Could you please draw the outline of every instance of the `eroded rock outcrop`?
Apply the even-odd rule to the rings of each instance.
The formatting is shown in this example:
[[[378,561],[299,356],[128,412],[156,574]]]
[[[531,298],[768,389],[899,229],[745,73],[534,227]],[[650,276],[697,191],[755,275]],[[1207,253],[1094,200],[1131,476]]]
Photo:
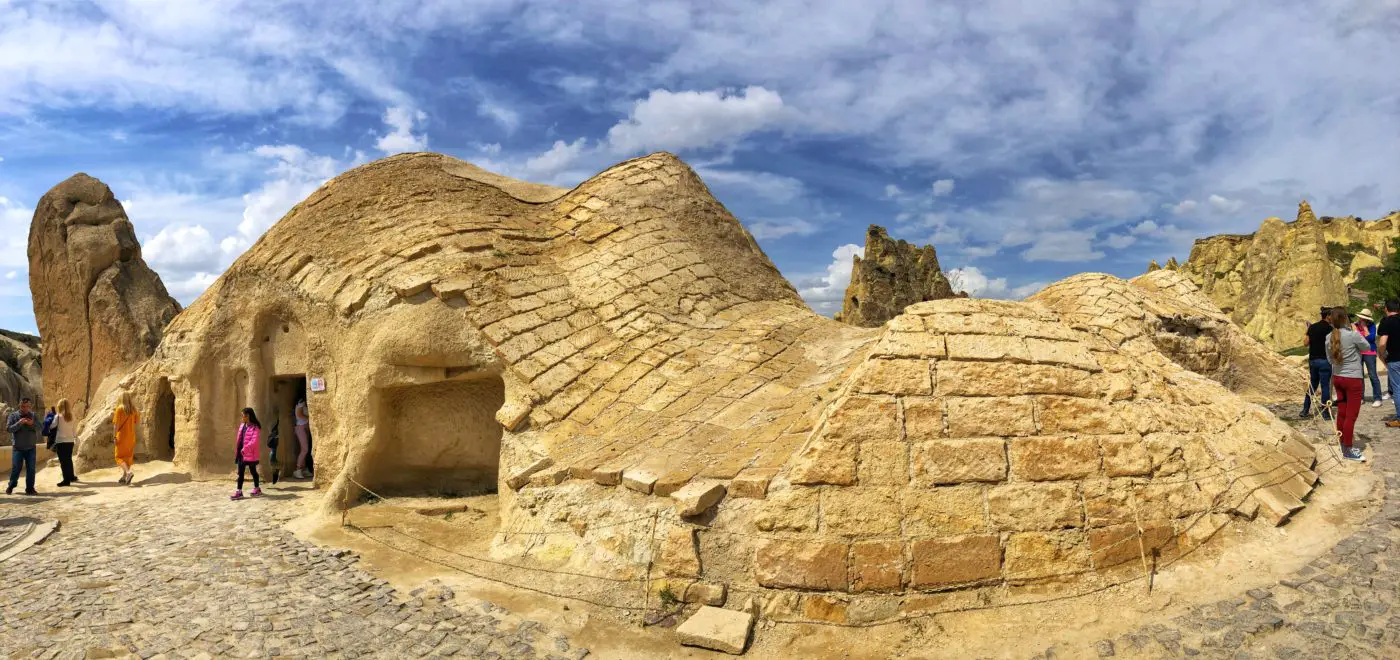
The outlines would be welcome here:
[[[1365,269],[1379,267],[1392,250],[1391,241],[1400,236],[1400,212],[1370,222],[1353,217],[1318,218],[1307,201],[1302,201],[1293,223],[1269,217],[1255,233],[1246,235],[1219,235],[1197,240],[1187,261],[1179,267],[1206,295],[1249,334],[1277,351],[1301,345],[1305,324],[1315,320],[1319,306],[1347,304],[1350,294],[1349,288]]]
[[[878,327],[902,313],[910,305],[921,302],[957,297],[939,266],[934,246],[919,247],[902,240],[891,239],[883,227],[872,225],[867,230],[863,256],[854,256],[851,280],[844,296],[842,308],[837,319],[860,327]]]
[[[27,397],[33,399],[36,409],[42,409],[44,401],[42,395],[42,374],[39,337],[0,329],[0,414],[9,406],[16,405],[20,399]]]
[[[80,173],[55,186],[40,199],[32,221],[28,243],[30,285],[37,324],[44,341],[43,378],[46,402],[68,397],[78,415],[84,415],[94,399],[117,380],[150,357],[161,340],[164,328],[181,309],[156,274],[145,264],[132,225],[110,189],[96,178]]]

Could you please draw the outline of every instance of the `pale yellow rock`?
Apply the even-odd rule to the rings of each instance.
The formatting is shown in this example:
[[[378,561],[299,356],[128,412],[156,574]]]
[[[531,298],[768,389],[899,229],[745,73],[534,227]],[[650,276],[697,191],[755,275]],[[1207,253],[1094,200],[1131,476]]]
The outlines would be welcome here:
[[[675,629],[680,644],[714,650],[732,654],[743,654],[747,647],[754,622],[754,614],[748,611],[744,612],[709,606],[704,606]]]
[[[662,541],[660,567],[665,574],[672,577],[698,578],[701,573],[701,562],[694,529],[686,526],[675,526],[668,530]]]
[[[690,483],[670,495],[676,502],[676,512],[682,516],[697,516],[708,510],[719,502],[724,496],[726,492],[725,484],[715,481],[700,481]]]

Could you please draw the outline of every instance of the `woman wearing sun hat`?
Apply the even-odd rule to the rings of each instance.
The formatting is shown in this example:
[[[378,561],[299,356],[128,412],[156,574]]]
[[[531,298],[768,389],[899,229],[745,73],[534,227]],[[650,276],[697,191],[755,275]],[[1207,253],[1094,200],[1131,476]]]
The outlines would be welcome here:
[[[1369,308],[1363,308],[1358,314],[1354,326],[1355,330],[1369,341],[1369,350],[1361,352],[1363,370],[1370,381],[1373,397],[1372,407],[1381,407],[1382,395],[1377,369],[1376,328],[1372,313]]]

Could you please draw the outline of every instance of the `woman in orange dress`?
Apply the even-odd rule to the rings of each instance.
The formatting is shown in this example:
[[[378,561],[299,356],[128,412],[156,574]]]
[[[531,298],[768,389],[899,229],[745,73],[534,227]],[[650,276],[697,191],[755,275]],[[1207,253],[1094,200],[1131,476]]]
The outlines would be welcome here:
[[[115,460],[124,471],[119,483],[124,484],[130,484],[134,476],[132,470],[136,440],[136,427],[140,420],[140,415],[133,404],[130,394],[124,391],[121,396],[112,420],[115,428]]]

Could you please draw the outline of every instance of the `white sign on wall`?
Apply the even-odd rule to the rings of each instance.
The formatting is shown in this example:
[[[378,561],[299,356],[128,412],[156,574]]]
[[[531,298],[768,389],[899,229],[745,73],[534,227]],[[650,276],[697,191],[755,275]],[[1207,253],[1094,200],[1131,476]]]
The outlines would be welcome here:
[[[326,389],[326,382],[324,378],[312,377],[309,384],[311,392],[324,392]]]

